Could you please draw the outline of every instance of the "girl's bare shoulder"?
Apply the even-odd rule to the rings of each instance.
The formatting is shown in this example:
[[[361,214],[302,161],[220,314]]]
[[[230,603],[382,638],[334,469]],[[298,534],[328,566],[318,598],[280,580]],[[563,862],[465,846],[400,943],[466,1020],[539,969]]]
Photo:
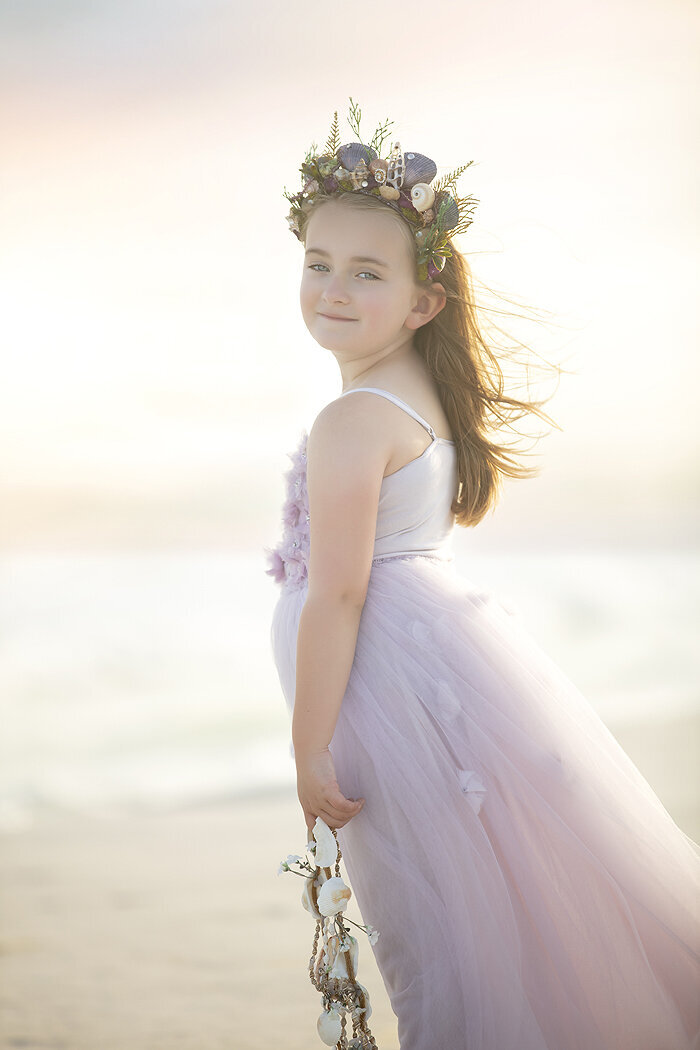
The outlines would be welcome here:
[[[339,465],[350,462],[371,471],[382,473],[392,453],[393,429],[391,416],[376,404],[381,400],[391,407],[390,403],[366,391],[358,391],[349,396],[339,396],[325,405],[318,413],[308,434],[307,453],[309,460],[322,461]]]

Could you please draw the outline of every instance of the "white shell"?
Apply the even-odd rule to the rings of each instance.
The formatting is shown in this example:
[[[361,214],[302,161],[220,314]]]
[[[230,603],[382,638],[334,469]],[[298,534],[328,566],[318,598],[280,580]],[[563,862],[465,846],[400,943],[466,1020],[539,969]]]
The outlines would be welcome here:
[[[366,1008],[362,1007],[358,1008],[357,1012],[364,1014],[364,1019],[368,1020],[372,1013],[372,1008],[370,1004],[370,999],[368,991],[363,985],[356,981],[357,986],[364,994],[366,1004]],[[354,1009],[352,1012],[355,1013]]]
[[[342,1033],[342,1024],[339,1012],[333,1008],[331,1011],[324,1011],[319,1017],[317,1023],[317,1028],[319,1036],[324,1044],[328,1046],[335,1046],[340,1040]]]
[[[328,952],[329,976],[333,978],[349,978],[346,951],[340,950],[341,939],[334,934],[328,937]],[[359,949],[357,939],[347,934],[346,938],[350,943],[350,958],[353,974],[356,978]]]
[[[338,853],[338,848],[336,840],[329,826],[318,816],[314,825],[313,832],[313,836],[316,842],[315,861],[317,866],[322,867],[330,867],[335,864]]]
[[[434,202],[435,198],[435,193],[432,187],[425,183],[417,183],[411,190],[411,196],[413,205],[417,211],[423,212],[430,208]]]
[[[368,185],[368,180],[369,170],[365,161],[361,159],[356,166],[350,173],[350,178],[355,188]]]
[[[316,919],[320,919],[322,917],[318,910],[314,907],[311,894],[311,880],[305,878],[301,901],[304,909],[312,915]]]
[[[388,163],[386,182],[389,185],[399,190],[403,184],[405,168],[404,156],[399,142],[395,142],[390,155],[387,159]]]
[[[330,916],[345,910],[352,893],[340,877],[334,877],[325,881],[319,891],[317,899],[318,909],[324,916]]]
[[[374,176],[375,181],[377,185],[385,184],[388,168],[388,161],[377,158],[370,163],[369,167]]]

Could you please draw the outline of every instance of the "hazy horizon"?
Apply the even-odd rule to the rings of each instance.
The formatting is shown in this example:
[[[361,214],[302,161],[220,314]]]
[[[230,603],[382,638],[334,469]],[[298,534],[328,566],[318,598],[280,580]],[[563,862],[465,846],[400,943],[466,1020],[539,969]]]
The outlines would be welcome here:
[[[545,408],[560,425],[536,449],[540,478],[507,484],[498,512],[478,528],[478,543],[541,542],[686,544],[697,534],[699,443],[695,423],[699,367],[696,295],[698,268],[698,16],[685,4],[595,2],[583,9],[548,3],[535,9],[433,5],[431,23],[449,23],[454,45],[427,79],[384,59],[388,43],[415,60],[425,54],[412,27],[424,10],[409,2],[398,21],[389,7],[374,6],[371,37],[357,19],[342,22],[343,48],[337,55],[326,46],[341,29],[342,12],[331,11],[300,35],[293,10],[274,2],[263,30],[259,12],[214,1],[147,4],[29,2],[0,13],[2,291],[4,382],[0,391],[2,547],[237,544],[249,549],[275,535],[286,454],[320,408],[341,390],[335,361],[309,337],[298,310],[299,246],[287,229],[283,187],[297,187],[299,161],[311,141],[325,141],[334,108],[344,122],[350,94],[362,105],[364,128],[391,117],[396,138],[437,158],[440,174],[474,158],[459,187],[480,199],[474,223],[460,243],[478,280],[550,313],[554,328],[525,327],[521,333],[538,352],[572,370]],[[359,47],[363,70],[386,67],[387,76],[357,76]]]

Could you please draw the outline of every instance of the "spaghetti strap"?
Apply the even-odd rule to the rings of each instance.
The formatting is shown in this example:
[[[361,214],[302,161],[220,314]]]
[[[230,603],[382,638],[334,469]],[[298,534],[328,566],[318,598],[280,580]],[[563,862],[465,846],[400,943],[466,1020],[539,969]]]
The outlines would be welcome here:
[[[379,388],[367,387],[361,387],[359,388],[352,388],[344,392],[339,396],[343,396],[356,391],[362,391],[373,392],[385,397],[404,410],[410,415],[426,429],[434,442],[437,438],[434,430],[430,424],[413,409],[394,394],[388,391]]]

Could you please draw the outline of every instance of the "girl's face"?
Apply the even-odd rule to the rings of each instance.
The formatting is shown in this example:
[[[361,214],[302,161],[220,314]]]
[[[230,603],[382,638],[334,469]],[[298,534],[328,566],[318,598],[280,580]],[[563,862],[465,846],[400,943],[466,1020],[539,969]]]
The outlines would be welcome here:
[[[313,338],[321,345],[343,358],[365,356],[399,347],[412,337],[412,331],[425,321],[411,312],[423,295],[416,282],[412,247],[399,227],[400,220],[379,210],[362,210],[329,200],[312,213],[306,227],[304,268],[300,292],[300,303],[304,321]]]

